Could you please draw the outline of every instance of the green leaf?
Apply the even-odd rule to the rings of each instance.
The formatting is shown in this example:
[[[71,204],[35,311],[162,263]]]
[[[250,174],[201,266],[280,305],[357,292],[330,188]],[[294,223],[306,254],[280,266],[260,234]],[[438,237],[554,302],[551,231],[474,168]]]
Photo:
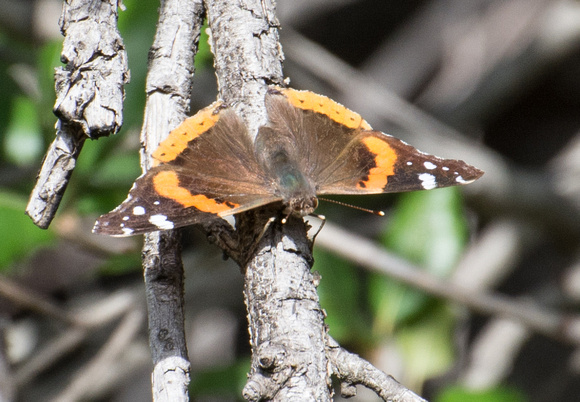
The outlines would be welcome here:
[[[99,268],[99,273],[104,276],[113,276],[122,275],[133,272],[142,270],[142,262],[140,254],[137,252],[133,252],[133,253],[114,255],[107,259],[107,261]]]
[[[383,238],[383,242],[387,248],[417,264],[425,268],[431,273],[441,276],[449,274],[461,254],[467,239],[467,228],[462,208],[460,192],[457,187],[430,191],[421,191],[402,194],[387,230]]]
[[[329,328],[330,335],[340,342],[347,342],[360,337],[367,332],[363,329],[369,327],[369,323],[365,321],[359,307],[362,288],[358,270],[346,261],[332,254],[315,249],[314,254],[316,263],[315,267],[322,277],[318,290],[321,305],[328,315],[325,321]]]
[[[44,142],[42,136],[38,117],[35,105],[30,98],[19,96],[13,99],[12,109],[6,134],[4,141],[4,147],[7,159],[16,164],[22,166],[31,164],[39,159],[44,147]]]
[[[194,62],[196,70],[202,70],[206,68],[211,68],[213,65],[213,55],[209,43],[209,37],[207,33],[208,26],[206,20],[201,30],[201,37],[200,35],[198,50],[196,54]]]
[[[408,386],[415,389],[420,389],[426,379],[443,374],[451,367],[455,354],[452,334],[454,330],[455,322],[453,315],[446,306],[440,305],[432,311],[425,318],[403,328],[396,332],[396,342],[402,354],[405,365],[405,377]]]
[[[463,214],[460,193],[455,187],[430,191],[421,191],[401,194],[382,240],[386,247],[395,253],[413,262],[435,275],[442,276],[448,275],[455,265],[465,245],[467,238],[467,227]],[[432,303],[432,299],[422,293],[379,275],[373,275],[369,285],[370,303],[375,313],[375,331],[379,334],[389,333],[397,324],[412,319]]]
[[[142,173],[139,162],[139,153],[135,151],[136,152],[124,154],[112,154],[103,161],[98,164],[99,168],[93,171],[93,175],[91,178],[91,184],[97,186],[125,186],[130,185]]]
[[[54,234],[48,230],[43,230],[35,226],[30,219],[24,213],[27,201],[25,198],[15,194],[0,190],[0,245],[0,271],[4,271],[9,268],[12,263],[30,254],[41,246],[51,244],[55,239]]]
[[[55,87],[54,76],[56,67],[64,67],[64,65],[60,60],[60,55],[62,48],[62,40],[57,39],[44,44],[36,56],[37,75],[40,94],[40,98],[38,101],[39,120],[44,133],[46,142],[52,142],[55,136],[55,124],[58,118],[53,114],[53,109],[55,102]]]
[[[523,393],[515,389],[506,387],[498,387],[485,390],[477,391],[458,386],[454,386],[446,389],[434,399],[434,402],[526,402],[528,399],[523,394]]]

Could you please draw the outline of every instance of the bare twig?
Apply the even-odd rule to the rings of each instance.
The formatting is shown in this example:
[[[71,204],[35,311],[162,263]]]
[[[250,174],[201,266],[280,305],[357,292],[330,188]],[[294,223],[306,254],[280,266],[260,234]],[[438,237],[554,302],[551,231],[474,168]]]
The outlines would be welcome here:
[[[93,328],[98,328],[116,319],[135,307],[136,300],[138,300],[137,291],[133,290],[123,290],[104,299],[100,299],[93,304],[76,313],[65,313],[57,317],[71,317],[73,324],[61,335],[49,342],[21,367],[16,372],[14,376],[15,383],[20,387],[26,384],[37,375],[53,366],[63,357],[79,346],[92,332]]]
[[[252,361],[249,378],[243,392],[246,400],[289,400],[293,399],[322,401],[330,399],[326,357],[324,349],[324,335],[323,314],[318,302],[314,278],[310,272],[311,254],[303,222],[292,218],[285,226],[273,225],[273,229],[267,231],[259,245],[252,247],[239,246],[247,253],[245,268],[245,297],[248,313]],[[266,122],[264,99],[268,83],[282,83],[281,58],[274,7],[269,1],[244,1],[241,5],[222,0],[206,1],[209,26],[212,32],[213,48],[220,92],[225,102],[233,106],[245,120],[251,137],[256,135],[258,127]],[[237,221],[240,239],[251,244],[275,210],[270,209],[242,215]]]
[[[16,388],[13,377],[11,367],[7,353],[5,331],[6,321],[0,322],[0,401],[10,402],[14,401],[16,396]]]
[[[24,366],[17,370],[14,376],[15,384],[20,388],[28,383],[40,373],[51,367],[63,357],[78,347],[86,338],[90,330],[82,327],[72,327],[63,334],[54,339],[50,340],[42,349],[34,354],[33,358],[28,361]]]
[[[465,123],[485,120],[497,113],[500,105],[504,105],[520,93],[521,89],[536,81],[551,66],[561,62],[564,57],[577,49],[580,42],[580,7],[573,1],[529,0],[510,0],[506,1],[488,1],[489,5],[484,12],[474,9],[468,17],[447,24],[442,30],[443,44],[441,51],[444,55],[441,68],[418,98],[418,103],[444,120]]]
[[[95,138],[117,132],[122,124],[122,105],[124,93],[123,87],[128,81],[129,77],[124,46],[116,27],[117,19],[117,0],[90,2],[82,0],[67,0],[64,5],[61,20],[61,29],[65,37],[61,56],[68,66],[56,70],[56,86],[57,98],[54,111],[59,118],[56,138],[48,150],[27,207],[26,212],[38,227],[47,228],[55,215],[83,145],[86,138]]]
[[[259,127],[267,122],[264,100],[268,83],[282,84],[282,55],[278,40],[278,22],[275,15],[273,2],[269,1],[245,0],[238,3],[222,0],[208,1],[206,3],[208,21],[212,34],[212,49],[215,55],[215,66],[221,98],[228,104],[233,106],[245,122],[249,133],[254,139]]]
[[[188,110],[193,76],[193,61],[201,31],[203,11],[202,1],[172,0],[161,1],[160,15],[155,38],[150,54],[150,62],[146,85],[147,99],[141,138],[143,146],[141,155],[143,170],[147,170],[151,165],[150,155],[173,128],[183,121]],[[156,401],[188,400],[187,392],[190,366],[187,356],[184,325],[183,269],[182,265],[178,232],[174,231],[167,231],[146,234],[143,252],[143,263],[147,297],[150,345],[154,364],[153,387],[153,394]]]
[[[317,238],[317,244],[367,268],[418,288],[436,296],[457,302],[481,313],[507,317],[520,322],[539,333],[576,344],[580,344],[580,316],[565,315],[537,305],[530,301],[515,301],[501,295],[475,292],[471,289],[458,286],[433,276],[404,260],[389,253],[372,242],[341,229],[327,221],[325,228]]]
[[[394,378],[384,373],[373,366],[368,362],[357,355],[349,352],[339,346],[335,340],[328,336],[327,339],[327,355],[333,372],[341,382],[341,395],[344,397],[351,397],[356,395],[356,385],[360,384],[376,392],[384,401],[417,402],[426,402],[425,400],[397,382]]]
[[[18,306],[20,306],[56,319],[63,322],[74,325],[79,323],[69,313],[45,298],[35,294],[28,289],[23,287],[9,279],[4,277],[0,277],[0,295]]]

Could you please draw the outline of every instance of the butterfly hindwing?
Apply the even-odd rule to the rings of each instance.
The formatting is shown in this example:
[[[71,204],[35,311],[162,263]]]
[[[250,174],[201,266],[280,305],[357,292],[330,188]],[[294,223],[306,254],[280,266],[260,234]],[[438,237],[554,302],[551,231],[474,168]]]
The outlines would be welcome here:
[[[115,236],[127,236],[159,230],[167,230],[199,223],[220,217],[227,216],[278,200],[263,194],[231,194],[231,183],[199,177],[194,177],[187,171],[166,165],[161,165],[151,169],[136,180],[126,200],[114,210],[98,219],[93,230],[97,233]]]

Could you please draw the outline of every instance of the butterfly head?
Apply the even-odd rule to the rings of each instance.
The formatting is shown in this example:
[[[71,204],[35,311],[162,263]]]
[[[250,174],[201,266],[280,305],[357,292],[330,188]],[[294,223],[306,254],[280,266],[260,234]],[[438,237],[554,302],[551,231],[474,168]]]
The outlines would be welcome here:
[[[318,198],[314,196],[297,196],[289,199],[286,203],[286,207],[284,213],[288,215],[292,215],[298,217],[303,217],[312,214],[318,205]]]

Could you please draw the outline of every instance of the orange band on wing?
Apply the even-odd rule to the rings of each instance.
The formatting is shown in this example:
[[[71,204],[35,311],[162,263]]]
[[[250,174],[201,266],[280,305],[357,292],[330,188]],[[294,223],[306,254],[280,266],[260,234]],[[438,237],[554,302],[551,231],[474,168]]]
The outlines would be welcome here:
[[[372,154],[376,155],[374,157],[375,167],[370,169],[367,179],[357,184],[358,189],[377,190],[382,190],[387,185],[388,177],[394,175],[394,169],[397,159],[397,155],[394,149],[390,147],[388,143],[376,137],[369,136],[361,140]]]
[[[292,105],[303,110],[310,110],[325,115],[336,122],[352,129],[361,128],[367,130],[372,130],[371,126],[358,114],[325,96],[319,95],[309,91],[300,91],[288,88],[282,88],[276,87],[276,89],[284,94]]]
[[[223,103],[219,101],[201,110],[193,116],[187,119],[170,133],[168,137],[160,143],[159,147],[152,153],[153,159],[159,162],[169,162],[175,159],[187,146],[188,142],[201,135],[213,126],[219,120],[219,115],[216,111]],[[158,165],[158,162],[153,165]]]
[[[197,195],[193,195],[185,188],[179,186],[179,179],[176,173],[171,171],[162,171],[153,176],[153,183],[156,193],[166,198],[172,199],[185,207],[194,207],[203,212],[207,212],[217,214],[221,212],[227,211],[239,206],[238,204],[230,203],[220,203],[201,194]]]

